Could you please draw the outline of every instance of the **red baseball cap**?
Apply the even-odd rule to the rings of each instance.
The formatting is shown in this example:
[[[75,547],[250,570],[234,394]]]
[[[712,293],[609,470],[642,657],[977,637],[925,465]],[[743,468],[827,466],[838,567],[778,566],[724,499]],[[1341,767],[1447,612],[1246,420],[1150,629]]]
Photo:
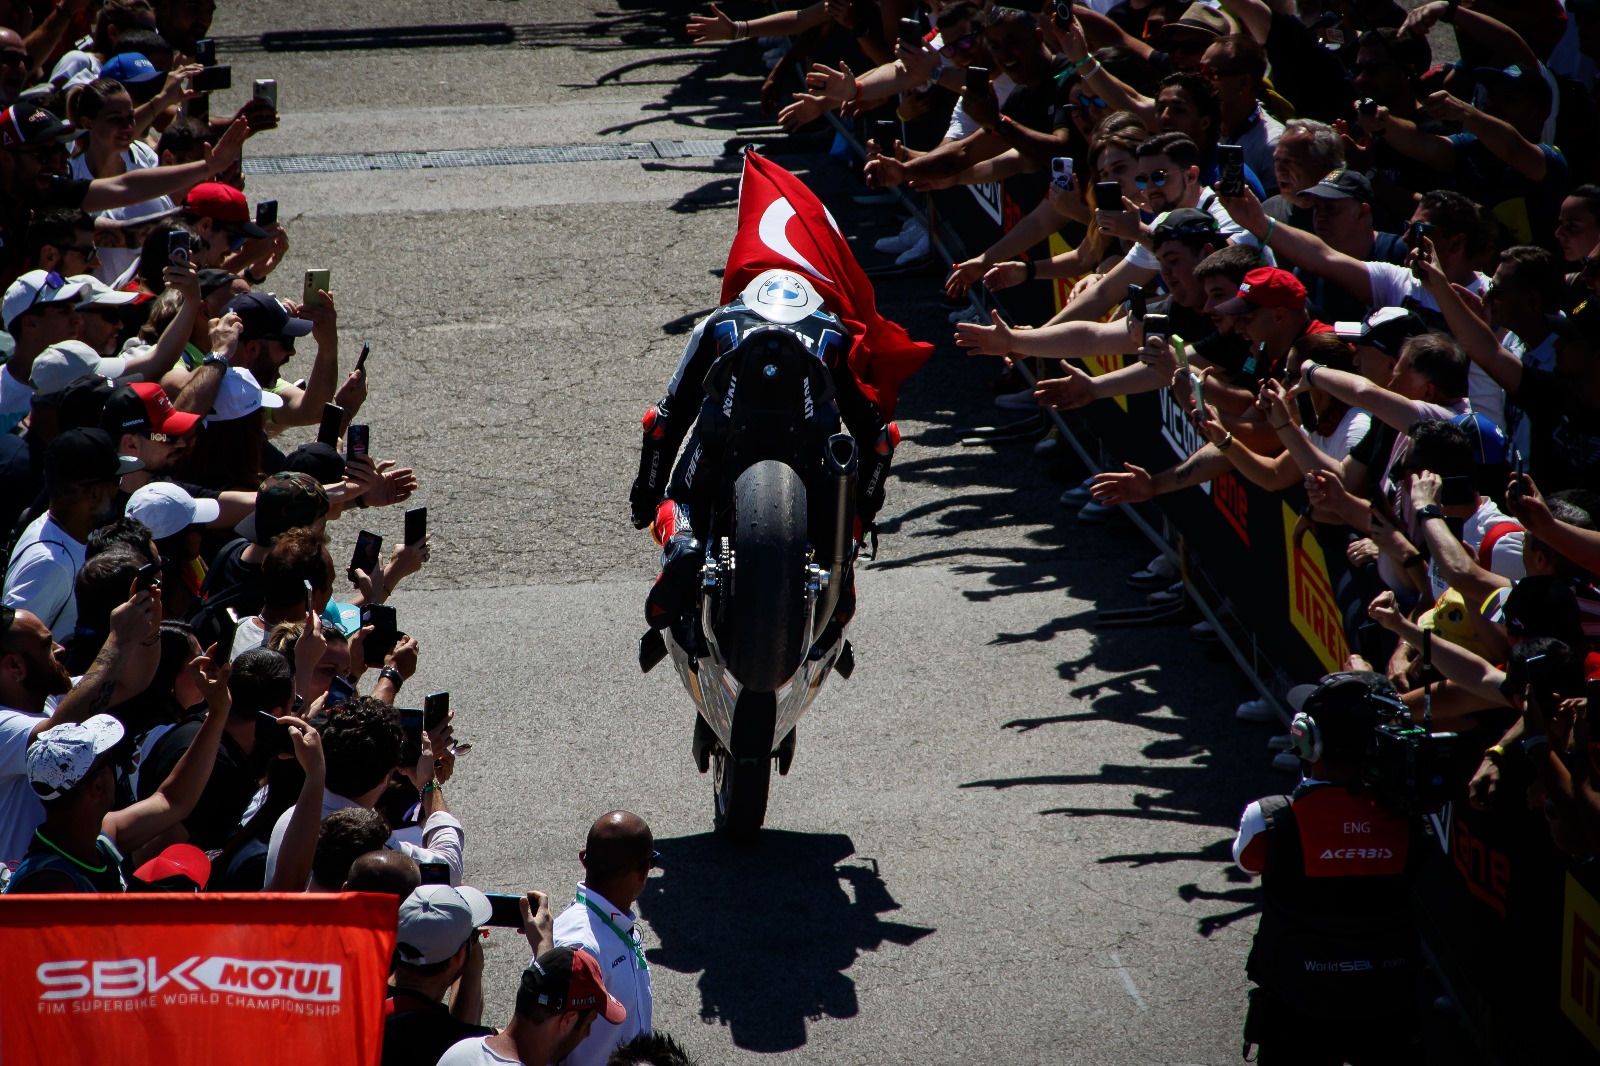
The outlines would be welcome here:
[[[1214,313],[1225,315],[1242,315],[1259,308],[1284,307],[1298,309],[1304,309],[1307,296],[1307,289],[1292,272],[1274,267],[1259,267],[1248,272],[1239,287],[1236,297],[1217,306]]]
[[[108,398],[102,415],[101,426],[115,440],[119,440],[123,433],[147,433],[156,432],[171,435],[180,435],[194,428],[201,415],[176,411],[161,385],[153,383],[135,383],[120,388]]]
[[[627,1016],[626,1008],[607,992],[598,963],[588,952],[574,946],[557,947],[533,960],[523,972],[517,998],[517,1012],[527,1014],[532,1007],[541,1007],[557,1011],[595,1009],[608,1023],[621,1024]]]
[[[203,890],[211,874],[211,864],[203,851],[191,844],[184,843],[171,845],[154,858],[139,867],[134,874],[137,879],[151,885],[174,891]],[[193,888],[188,890],[183,881],[191,883]],[[164,883],[175,880],[174,885]]]
[[[192,188],[184,202],[184,213],[204,217],[238,228],[243,233],[253,238],[265,237],[268,233],[251,220],[247,200],[241,190],[219,182],[204,182]]]

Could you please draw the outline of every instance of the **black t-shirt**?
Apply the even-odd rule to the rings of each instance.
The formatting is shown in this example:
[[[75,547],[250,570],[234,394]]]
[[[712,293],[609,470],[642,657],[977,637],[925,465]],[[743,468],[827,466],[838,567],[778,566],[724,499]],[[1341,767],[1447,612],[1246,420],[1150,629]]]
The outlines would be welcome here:
[[[225,597],[240,617],[259,613],[263,602],[261,565],[242,560],[242,553],[252,542],[241,536],[225,545],[212,560],[202,590],[202,597],[207,600],[220,600]]]
[[[1358,97],[1344,66],[1335,54],[1328,51],[1298,18],[1290,14],[1273,13],[1264,47],[1271,65],[1273,88],[1293,104],[1299,117],[1316,119],[1326,123],[1354,117],[1351,104]]]
[[[1051,62],[1049,74],[1033,85],[1017,85],[1000,108],[1001,113],[1015,123],[1037,132],[1048,132],[1071,123],[1069,113],[1062,105],[1067,102],[1067,92],[1057,77],[1069,63],[1064,57],[1058,56]]]
[[[453,1018],[444,1004],[404,990],[397,990],[386,1006],[388,1013],[384,1026],[381,1066],[435,1066],[450,1047],[463,1040],[495,1034],[496,1029],[466,1023]]]
[[[192,843],[203,850],[220,849],[235,832],[245,811],[258,788],[258,776],[252,768],[250,758],[232,737],[223,733],[211,775],[192,813],[184,822]],[[205,719],[204,711],[184,717],[159,739],[140,768],[138,798],[143,799],[153,794],[192,745]]]
[[[1511,399],[1525,413],[1530,433],[1529,472],[1545,493],[1570,488],[1600,488],[1600,411],[1584,403],[1572,379],[1524,365],[1520,387]]]
[[[27,228],[36,209],[57,208],[80,208],[89,191],[90,181],[57,177],[52,179],[45,193],[37,202],[6,205],[0,197],[0,288],[7,287],[23,273],[26,265],[25,238]]]

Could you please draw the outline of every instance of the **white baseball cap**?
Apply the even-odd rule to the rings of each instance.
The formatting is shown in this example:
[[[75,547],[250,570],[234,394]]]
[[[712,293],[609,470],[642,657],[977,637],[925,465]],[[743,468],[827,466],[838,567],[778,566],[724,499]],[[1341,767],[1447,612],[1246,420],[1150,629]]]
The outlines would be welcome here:
[[[237,367],[230,367],[225,376],[211,412],[205,422],[227,421],[242,418],[263,408],[278,408],[284,406],[284,400],[276,394],[262,389],[253,375],[247,370]]]
[[[81,723],[69,723],[53,727],[40,734],[28,748],[26,758],[28,776],[34,790],[43,801],[55,800],[78,785],[87,777],[97,758],[117,745],[124,737],[124,727],[115,717],[100,713]]]
[[[429,965],[447,960],[459,950],[476,931],[490,920],[493,912],[488,898],[479,890],[466,886],[455,887],[439,884],[426,884],[415,889],[399,907],[396,949],[402,960],[413,965]]]
[[[81,290],[81,284],[69,281],[60,274],[53,271],[35,270],[23,274],[6,289],[0,311],[0,328],[9,329],[14,319],[23,313],[39,306],[61,302],[75,301]]]
[[[67,281],[82,285],[78,307],[89,307],[120,306],[133,303],[141,299],[140,293],[114,289],[92,275],[84,274],[70,277]]]
[[[69,340],[50,346],[38,355],[32,366],[30,382],[40,395],[52,395],[83,379],[94,376],[108,379],[119,383],[127,368],[127,360],[121,357],[109,358],[102,357],[91,347],[82,341]]]
[[[166,482],[152,482],[136,490],[126,504],[125,515],[140,522],[150,530],[153,537],[158,540],[177,534],[193,524],[209,524],[220,516],[220,503],[215,499],[193,497],[179,486]]]

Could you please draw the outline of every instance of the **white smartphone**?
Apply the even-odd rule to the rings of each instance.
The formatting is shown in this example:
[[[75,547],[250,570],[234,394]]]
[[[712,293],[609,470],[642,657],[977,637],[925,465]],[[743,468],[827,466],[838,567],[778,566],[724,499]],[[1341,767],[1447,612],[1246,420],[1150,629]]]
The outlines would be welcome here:
[[[274,110],[277,110],[278,96],[278,89],[277,82],[272,79],[259,79],[254,81],[252,94],[253,98],[264,102]]]
[[[1052,177],[1055,185],[1064,190],[1070,189],[1072,185],[1073,167],[1073,160],[1069,157],[1053,157],[1051,163]]]

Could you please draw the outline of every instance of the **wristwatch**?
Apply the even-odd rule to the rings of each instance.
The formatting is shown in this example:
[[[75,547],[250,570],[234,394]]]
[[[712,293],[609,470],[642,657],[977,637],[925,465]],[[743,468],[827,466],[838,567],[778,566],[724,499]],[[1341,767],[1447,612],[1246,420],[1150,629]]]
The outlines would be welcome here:
[[[1433,519],[1444,519],[1445,517],[1440,506],[1435,504],[1430,504],[1420,508],[1417,512],[1417,517],[1420,523]]]
[[[225,373],[230,367],[229,359],[217,352],[211,352],[205,356],[201,363],[201,366],[219,366]]]

